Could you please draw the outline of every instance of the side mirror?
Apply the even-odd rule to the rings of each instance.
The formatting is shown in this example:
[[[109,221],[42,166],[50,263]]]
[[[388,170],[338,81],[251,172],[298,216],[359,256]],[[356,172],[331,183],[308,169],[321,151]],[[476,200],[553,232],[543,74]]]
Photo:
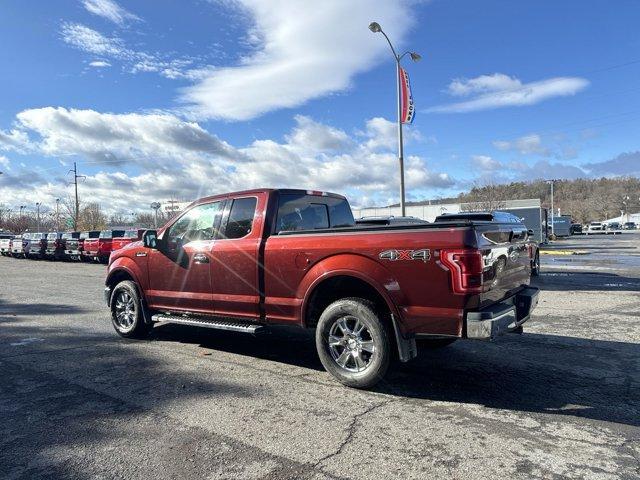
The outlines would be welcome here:
[[[157,230],[147,230],[142,234],[143,245],[148,248],[154,249],[158,249],[158,245]]]

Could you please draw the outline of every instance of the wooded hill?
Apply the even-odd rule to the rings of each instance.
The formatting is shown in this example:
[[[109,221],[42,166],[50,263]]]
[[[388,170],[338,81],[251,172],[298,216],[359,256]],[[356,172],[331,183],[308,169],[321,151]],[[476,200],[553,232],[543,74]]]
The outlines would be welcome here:
[[[575,222],[586,223],[592,221],[598,221],[620,216],[622,210],[626,213],[635,213],[640,212],[640,179],[633,177],[613,178],[561,180],[554,181],[554,205],[556,212],[559,207],[562,214],[570,214]],[[462,202],[468,202],[499,206],[500,201],[517,199],[540,198],[543,207],[550,208],[551,200],[550,184],[542,180],[530,182],[517,182],[508,184],[479,186],[473,188],[467,193],[461,193],[455,201]]]

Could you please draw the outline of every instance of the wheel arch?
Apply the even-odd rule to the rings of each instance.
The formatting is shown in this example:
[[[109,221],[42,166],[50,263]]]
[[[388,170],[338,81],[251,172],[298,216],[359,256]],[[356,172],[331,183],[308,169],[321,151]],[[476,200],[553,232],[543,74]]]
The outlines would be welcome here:
[[[331,303],[342,298],[357,297],[366,299],[373,302],[377,310],[382,312],[382,320],[394,342],[400,360],[404,363],[417,355],[415,338],[406,338],[403,334],[397,308],[393,301],[379,285],[359,272],[349,271],[336,271],[329,275],[319,278],[311,285],[302,307],[302,322],[305,327],[312,328],[316,326],[321,314]]]
[[[135,284],[141,299],[146,302],[145,290],[145,286],[142,282],[142,273],[137,265],[132,260],[125,257],[119,257],[110,267],[104,285],[112,291],[115,286],[122,281],[129,280]]]

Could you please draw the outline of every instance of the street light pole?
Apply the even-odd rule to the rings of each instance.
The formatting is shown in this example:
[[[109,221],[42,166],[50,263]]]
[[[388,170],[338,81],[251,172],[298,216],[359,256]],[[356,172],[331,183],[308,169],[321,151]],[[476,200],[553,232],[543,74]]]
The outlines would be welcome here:
[[[41,202],[36,202],[37,212],[37,231],[40,232],[40,210]]]
[[[58,231],[60,230],[59,213],[59,208],[60,198],[56,198],[56,231]]]
[[[157,202],[154,202],[150,204],[150,206],[154,211],[154,228],[157,228],[158,218],[158,210],[161,206],[161,203]]]
[[[20,205],[19,208],[20,214],[19,212],[19,217],[20,227],[19,227],[22,232],[23,228],[23,210],[27,207],[24,205]]]
[[[404,161],[403,148],[402,108],[401,90],[402,86],[400,77],[401,59],[408,53],[413,61],[419,61],[421,56],[414,52],[406,52],[401,55],[398,55],[389,38],[376,21],[369,24],[369,29],[374,33],[382,33],[389,45],[396,63],[397,102],[397,121],[398,143],[398,154],[400,173],[400,200],[401,216],[406,216],[405,201]]]

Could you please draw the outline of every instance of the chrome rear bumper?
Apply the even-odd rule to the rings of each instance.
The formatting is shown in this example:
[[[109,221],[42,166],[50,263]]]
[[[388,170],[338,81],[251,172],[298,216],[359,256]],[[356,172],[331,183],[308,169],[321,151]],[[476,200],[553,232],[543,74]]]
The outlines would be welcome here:
[[[478,339],[491,340],[502,334],[519,330],[522,324],[528,320],[532,311],[536,306],[538,302],[539,289],[534,287],[527,286],[515,295],[479,311],[467,312],[465,318],[465,326],[466,338],[473,339]]]

